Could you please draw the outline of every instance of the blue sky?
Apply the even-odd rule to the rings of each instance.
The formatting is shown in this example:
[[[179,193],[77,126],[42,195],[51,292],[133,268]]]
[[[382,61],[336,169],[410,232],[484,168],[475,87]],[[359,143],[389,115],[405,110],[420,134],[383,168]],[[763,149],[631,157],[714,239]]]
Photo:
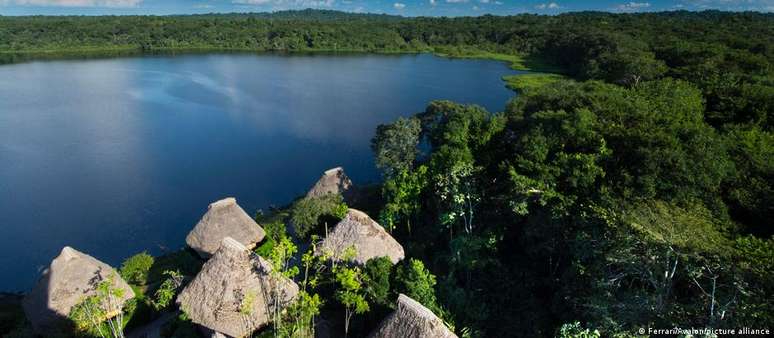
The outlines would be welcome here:
[[[690,10],[717,9],[739,11],[750,10],[768,12],[774,11],[774,0],[636,0],[632,1],[616,0],[529,0],[525,1],[513,0],[0,0],[0,15],[61,14],[80,14],[87,15],[110,14],[153,14],[157,15],[220,12],[262,12],[289,9],[318,8],[358,12],[387,13],[408,16],[472,16],[486,14],[509,14],[526,13],[553,14],[571,11],[588,10],[597,10],[613,12],[633,12],[675,10],[681,9]]]

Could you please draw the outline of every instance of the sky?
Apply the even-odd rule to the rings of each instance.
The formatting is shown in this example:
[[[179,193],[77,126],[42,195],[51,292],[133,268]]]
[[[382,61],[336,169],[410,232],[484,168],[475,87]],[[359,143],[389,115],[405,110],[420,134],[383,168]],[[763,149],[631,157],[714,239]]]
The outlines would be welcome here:
[[[291,9],[318,8],[356,12],[384,13],[408,16],[474,16],[486,14],[503,15],[525,13],[550,14],[586,10],[595,10],[613,12],[632,12],[717,9],[721,10],[774,12],[774,0],[637,0],[633,1],[615,0],[528,0],[524,1],[518,0],[0,0],[0,15],[95,15],[112,14],[116,15],[137,14],[157,15],[238,12],[267,12]]]

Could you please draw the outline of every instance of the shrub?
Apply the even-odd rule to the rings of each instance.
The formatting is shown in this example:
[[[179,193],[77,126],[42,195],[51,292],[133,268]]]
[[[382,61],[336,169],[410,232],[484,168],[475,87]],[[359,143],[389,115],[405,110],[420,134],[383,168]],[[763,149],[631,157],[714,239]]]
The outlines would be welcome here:
[[[273,250],[274,246],[282,240],[282,239],[287,237],[286,227],[284,223],[280,221],[275,221],[273,222],[261,224],[265,232],[265,237],[261,244],[255,248],[254,252],[262,257],[269,257]]]
[[[390,282],[392,263],[388,257],[380,257],[368,260],[365,265],[363,270],[364,276],[363,280],[365,293],[367,299],[370,303],[385,306],[390,306],[392,302],[390,298]]]
[[[156,298],[153,302],[153,307],[158,311],[167,308],[175,297],[179,288],[182,286],[184,278],[182,274],[178,271],[165,271],[164,275],[169,276],[160,286],[155,293]]]
[[[415,259],[410,259],[399,267],[396,274],[396,289],[400,292],[417,301],[432,311],[437,313],[441,310],[437,304],[435,292],[436,278],[424,265],[422,261]]]
[[[128,282],[137,285],[145,285],[148,277],[148,273],[154,262],[154,257],[150,255],[146,252],[142,252],[129,258],[124,261],[120,269],[120,275]]]
[[[340,194],[329,194],[324,196],[311,198],[304,198],[298,201],[293,205],[291,213],[291,219],[295,232],[302,238],[307,238],[320,223],[325,216],[341,219],[346,215],[348,208]]]
[[[599,338],[601,333],[597,330],[584,329],[580,323],[581,322],[575,322],[573,323],[567,323],[561,326],[557,335],[557,338]]]

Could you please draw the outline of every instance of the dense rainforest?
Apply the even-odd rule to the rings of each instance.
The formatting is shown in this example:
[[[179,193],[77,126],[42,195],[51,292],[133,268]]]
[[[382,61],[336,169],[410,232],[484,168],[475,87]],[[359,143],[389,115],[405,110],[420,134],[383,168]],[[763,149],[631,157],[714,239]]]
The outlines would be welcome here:
[[[443,101],[430,103],[425,111],[379,127],[371,144],[385,181],[353,206],[369,211],[405,247],[408,259],[394,267],[378,259],[355,271],[330,276],[304,303],[325,313],[354,309],[352,334],[366,334],[394,302],[397,292],[408,294],[441,316],[462,337],[574,336],[578,335],[631,336],[643,328],[774,328],[774,70],[774,14],[707,11],[624,14],[586,12],[547,16],[530,15],[453,18],[412,18],[319,11],[148,17],[0,17],[0,61],[15,62],[32,58],[198,50],[373,52],[431,52],[447,56],[495,58],[514,62],[514,66],[560,73],[528,85],[514,85],[520,91],[503,112],[488,112],[479,107]],[[341,199],[326,201],[300,200],[288,209],[258,216],[262,224],[291,220],[301,238],[316,239],[317,223],[341,216]],[[266,226],[270,243],[256,249],[268,256],[291,247],[281,225]],[[337,306],[333,296],[345,291],[355,296]]]

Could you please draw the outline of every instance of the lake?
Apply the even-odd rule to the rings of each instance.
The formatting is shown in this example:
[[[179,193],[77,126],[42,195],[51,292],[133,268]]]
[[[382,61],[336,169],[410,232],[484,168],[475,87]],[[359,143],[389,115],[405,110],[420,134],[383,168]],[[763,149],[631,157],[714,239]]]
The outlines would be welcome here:
[[[213,201],[232,195],[250,215],[271,205],[284,205],[305,192],[326,169],[342,165],[355,184],[378,181],[369,144],[377,125],[424,110],[429,101],[439,99],[478,104],[492,111],[501,111],[514,93],[505,88],[501,76],[516,73],[500,62],[480,60],[455,60],[426,55],[299,55],[208,54],[202,55],[168,56],[36,62],[0,66],[0,282],[0,291],[22,291],[31,288],[41,272],[66,244],[117,267],[124,258],[144,250],[154,254],[183,247],[185,237]]]

